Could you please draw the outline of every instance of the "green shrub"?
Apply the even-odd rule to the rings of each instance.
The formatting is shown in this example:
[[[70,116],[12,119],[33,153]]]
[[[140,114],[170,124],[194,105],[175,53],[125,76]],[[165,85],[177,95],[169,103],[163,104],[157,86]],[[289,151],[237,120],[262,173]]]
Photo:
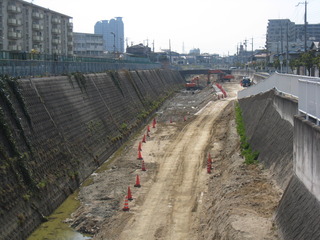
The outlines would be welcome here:
[[[240,142],[241,154],[245,159],[245,163],[248,164],[254,164],[258,163],[257,158],[258,160],[259,153],[260,152],[256,151],[253,152],[248,141],[247,140],[245,133],[245,129],[244,120],[243,122],[241,107],[240,109],[239,103],[236,103],[235,109],[236,113],[236,122],[237,126],[236,128],[238,133],[240,137]]]

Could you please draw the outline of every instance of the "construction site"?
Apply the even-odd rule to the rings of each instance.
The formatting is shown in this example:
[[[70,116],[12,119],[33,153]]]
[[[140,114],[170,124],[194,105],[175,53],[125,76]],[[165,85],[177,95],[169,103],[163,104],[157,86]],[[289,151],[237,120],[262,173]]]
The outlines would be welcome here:
[[[282,192],[273,179],[271,173],[261,164],[246,165],[240,151],[239,137],[236,130],[235,113],[236,93],[243,88],[239,84],[239,78],[220,84],[207,84],[207,75],[195,76],[202,89],[180,90],[158,110],[150,120],[81,185],[78,195],[74,196],[81,204],[79,208],[63,221],[75,230],[84,234],[89,239],[217,239],[266,239],[270,240],[279,239],[273,216]],[[36,231],[29,239],[41,239],[41,233]],[[57,231],[54,237],[59,237]],[[63,232],[60,239],[64,239]]]

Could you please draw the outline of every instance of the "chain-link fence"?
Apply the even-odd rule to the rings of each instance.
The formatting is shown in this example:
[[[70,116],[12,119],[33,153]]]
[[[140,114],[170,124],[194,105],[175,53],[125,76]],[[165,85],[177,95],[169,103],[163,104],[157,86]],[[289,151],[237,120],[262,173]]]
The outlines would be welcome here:
[[[66,74],[75,72],[90,73],[101,72],[109,70],[118,70],[123,69],[134,70],[149,69],[160,68],[160,64],[152,63],[141,63],[119,62],[110,63],[106,62],[69,62],[47,61],[25,60],[0,60],[0,73],[9,75],[15,77],[40,76],[45,76]]]
[[[130,57],[126,59],[97,58],[89,57],[63,56],[57,55],[22,53],[2,52],[0,54],[0,74],[6,74],[15,77],[42,76],[58,75],[72,73],[74,72],[89,73],[101,72],[109,70],[117,70],[124,69],[133,70],[152,69],[161,67],[160,63],[152,63],[148,58]]]

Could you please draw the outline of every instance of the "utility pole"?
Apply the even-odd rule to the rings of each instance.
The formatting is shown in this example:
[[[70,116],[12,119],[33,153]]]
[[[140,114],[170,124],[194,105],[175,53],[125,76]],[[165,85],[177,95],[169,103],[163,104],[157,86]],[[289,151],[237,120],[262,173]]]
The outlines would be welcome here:
[[[251,44],[252,50],[252,58],[251,61],[253,65],[254,54],[253,47],[253,37],[250,39],[252,40]]]
[[[305,52],[307,52],[307,1],[305,1],[305,10],[304,23],[305,23],[304,27],[305,31],[305,44],[304,42],[305,48]]]
[[[287,22],[286,33],[286,73],[288,74],[289,58],[289,38],[288,40],[289,36],[288,31],[289,22]]]
[[[172,62],[171,49],[171,41],[169,38],[169,52],[170,66]]]
[[[280,50],[281,54],[280,52],[281,56],[283,53],[283,40],[282,25],[282,21],[281,19],[280,28],[280,44],[281,48]]]
[[[248,61],[247,46],[247,41],[249,40],[245,39],[244,41],[245,51],[245,56],[244,54],[245,58],[245,60],[246,70],[248,68],[247,61]]]
[[[306,54],[307,50],[307,1],[303,1],[305,2],[300,2],[295,6],[299,6],[300,4],[304,4],[305,6],[304,24],[304,51]],[[306,67],[304,67],[304,75],[306,75]]]
[[[307,23],[308,25],[307,20],[307,3],[308,5],[307,1],[303,1],[305,2],[299,2],[296,6],[296,7],[300,5],[300,4],[304,4],[305,6],[304,22],[304,46],[305,50],[304,48],[305,51],[303,52],[307,52]]]

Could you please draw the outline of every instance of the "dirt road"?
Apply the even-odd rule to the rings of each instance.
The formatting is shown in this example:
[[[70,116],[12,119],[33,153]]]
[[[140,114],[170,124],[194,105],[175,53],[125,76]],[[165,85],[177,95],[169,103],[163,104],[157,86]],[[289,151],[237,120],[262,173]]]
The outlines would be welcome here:
[[[82,202],[82,206],[75,215],[74,226],[83,231],[96,233],[94,239],[147,239],[170,239],[174,240],[183,239],[277,239],[276,230],[273,226],[272,215],[281,194],[273,182],[268,171],[258,166],[247,166],[243,164],[243,160],[239,153],[239,142],[234,123],[234,102],[236,94],[240,87],[238,83],[224,84],[228,94],[228,98],[218,100],[211,88],[195,94],[185,93],[178,96],[164,106],[158,114],[158,123],[156,128],[151,128],[150,136],[142,146],[142,154],[148,171],[142,172],[140,168],[141,160],[136,160],[137,145],[141,139],[140,135],[133,140],[116,160],[110,170],[95,175],[92,184],[82,188],[80,196]],[[127,186],[131,186],[134,200],[129,202],[130,212],[122,212]],[[207,173],[206,165],[208,153],[212,156],[214,161],[212,174]],[[141,176],[142,187],[138,189],[133,187],[136,174]],[[182,120],[187,113],[187,121]]]

